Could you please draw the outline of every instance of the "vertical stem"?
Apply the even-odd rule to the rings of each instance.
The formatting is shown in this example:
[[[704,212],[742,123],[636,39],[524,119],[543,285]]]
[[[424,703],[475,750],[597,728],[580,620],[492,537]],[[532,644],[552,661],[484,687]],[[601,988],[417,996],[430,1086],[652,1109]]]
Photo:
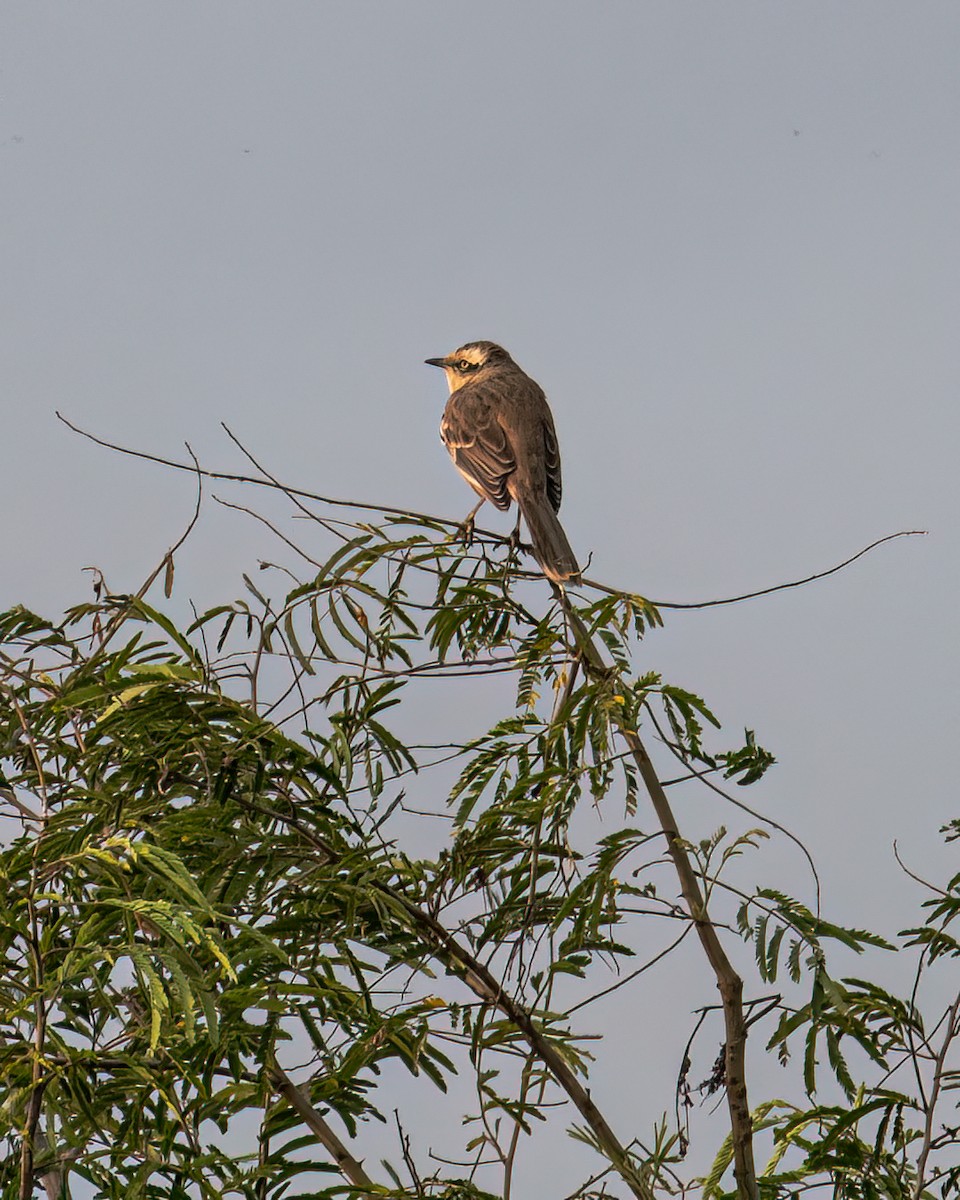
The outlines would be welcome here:
[[[31,1087],[26,1106],[22,1136],[19,1190],[19,1200],[30,1200],[33,1194],[34,1174],[34,1146],[36,1141],[43,1094],[46,1085],[42,1075],[42,1059],[46,1028],[46,1007],[43,991],[42,967],[36,918],[32,895],[29,900],[31,927],[31,956],[34,967],[34,984],[36,991],[33,1058]]]
[[[727,957],[708,912],[706,902],[690,860],[678,833],[677,825],[665,793],[643,744],[635,731],[623,728],[622,733],[634,757],[667,842],[667,847],[679,880],[682,894],[708,961],[714,972],[723,1007],[725,1030],[725,1086],[734,1150],[734,1171],[740,1196],[745,1200],[756,1200],[758,1193],[752,1141],[753,1129],[748,1100],[745,1067],[746,1024],[742,1003],[743,982]]]
[[[734,1170],[739,1200],[759,1200],[752,1139],[753,1129],[748,1100],[745,1067],[745,1049],[747,1029],[742,1002],[743,983],[727,957],[708,912],[707,904],[661,782],[636,730],[622,723],[619,728],[636,764],[666,840],[667,848],[679,880],[681,893],[705,954],[714,973],[723,1008],[725,1031],[724,1059],[725,1065],[725,1084],[734,1155]],[[553,583],[554,592],[566,615],[573,633],[573,650],[582,657],[587,673],[595,679],[610,678],[613,671],[605,663],[595,643],[561,587]]]
[[[947,1054],[951,1043],[958,1033],[958,1014],[960,1014],[960,995],[958,995],[948,1011],[946,1029],[941,1047],[936,1059],[934,1075],[930,1097],[926,1107],[923,1141],[917,1165],[917,1177],[912,1200],[919,1200],[923,1192],[927,1161],[932,1146],[935,1111],[942,1085]]]

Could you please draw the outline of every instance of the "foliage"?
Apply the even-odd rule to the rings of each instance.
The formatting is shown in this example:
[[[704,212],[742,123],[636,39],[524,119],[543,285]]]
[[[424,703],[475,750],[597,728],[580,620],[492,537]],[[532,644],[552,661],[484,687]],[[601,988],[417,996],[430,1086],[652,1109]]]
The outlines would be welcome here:
[[[877,935],[832,924],[800,901],[767,886],[743,891],[735,863],[759,844],[757,828],[677,842],[703,889],[702,913],[681,906],[662,830],[648,814],[637,756],[626,751],[622,732],[653,727],[686,776],[756,783],[774,761],[749,732],[733,749],[706,746],[718,721],[695,693],[633,668],[640,639],[660,625],[660,612],[639,596],[584,589],[541,610],[544,582],[525,583],[515,556],[485,534],[464,551],[437,521],[398,514],[375,525],[317,520],[337,549],[277,601],[248,579],[245,597],[209,610],[184,629],[142,596],[98,594],[53,622],[16,607],[0,617],[0,800],[19,828],[0,854],[5,901],[0,927],[0,1132],[6,1140],[2,1193],[121,1197],[442,1196],[450,1199],[510,1195],[519,1153],[562,1100],[578,1108],[570,1130],[594,1155],[572,1197],[671,1194],[695,1186],[681,1179],[690,1138],[688,1116],[639,1135],[631,1112],[602,1115],[585,1084],[598,1049],[577,1015],[595,995],[628,984],[703,922],[735,928],[756,952],[756,987],[784,986],[784,994],[746,1002],[750,1023],[768,1022],[767,1048],[802,1065],[798,1095],[754,1107],[755,1132],[773,1151],[758,1173],[760,1194],[774,1198],[820,1184],[852,1198],[957,1194],[956,1133],[936,1113],[960,1077],[952,1061],[959,1004],[927,1026],[914,997],[902,1001],[864,978],[835,978],[827,952],[893,949]],[[424,1088],[444,1090],[472,1077],[476,1101],[448,1163],[416,1161],[400,1109],[393,1160],[373,1168],[364,1147],[372,1122],[390,1120],[380,1095],[397,1068],[408,1073],[410,1114]],[[478,687],[510,680],[513,700],[489,728],[441,745],[418,725],[419,697],[444,687],[451,714],[465,712]],[[960,875],[929,901],[928,917],[899,940],[926,964],[958,957],[950,927],[960,905]],[[730,1191],[733,1134],[698,1187],[705,1198]],[[602,671],[577,646],[578,627],[607,654]],[[693,1101],[688,1054],[678,1092],[686,1113]],[[701,1021],[717,1016],[707,972]],[[725,1087],[723,1063],[706,1089]]]

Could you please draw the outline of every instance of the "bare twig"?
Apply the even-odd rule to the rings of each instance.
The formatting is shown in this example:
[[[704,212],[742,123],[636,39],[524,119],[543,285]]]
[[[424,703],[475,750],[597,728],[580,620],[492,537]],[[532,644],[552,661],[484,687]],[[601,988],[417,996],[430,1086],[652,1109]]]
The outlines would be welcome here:
[[[932,892],[942,897],[950,896],[949,892],[931,883],[906,866],[900,854],[897,840],[893,840],[893,847],[894,855],[898,864],[906,875]]]
[[[626,985],[667,957],[679,946],[689,933],[692,927],[688,922],[681,933],[661,951],[646,961],[642,965],[623,976],[614,983],[566,1009],[567,1016],[603,998]],[[685,922],[685,917],[678,913]],[[652,912],[648,915],[657,915]]]
[[[812,574],[801,579],[782,583],[732,597],[694,602],[679,602],[653,599],[648,597],[643,597],[646,603],[656,608],[664,608],[677,610],[700,609],[734,604],[785,590],[796,588],[827,577],[840,571],[882,544],[902,537],[927,535],[928,530],[905,530],[879,538],[842,562],[826,570]],[[592,580],[583,579],[582,584],[610,594],[630,594]]]
[[[410,510],[375,504],[338,499],[302,489],[279,484],[268,478],[258,478],[242,474],[200,469],[200,474],[207,478],[254,485],[282,491],[286,494],[335,506],[404,517],[455,530],[461,526],[461,521],[438,518]],[[130,456],[149,461],[181,471],[194,471],[194,467],[184,463],[119,445],[100,438],[77,426],[57,411],[56,415],[59,420],[74,432],[102,447]],[[507,542],[507,538],[490,532],[491,539]]]
[[[684,1049],[675,1089],[675,1115],[680,1144],[684,1155],[689,1145],[689,1109],[692,1105],[690,1098],[689,1072],[692,1065],[690,1056],[695,1039],[707,1016],[707,1010],[701,1010],[697,1021]],[[681,1118],[681,1104],[684,1108],[684,1114]]]
[[[816,901],[815,911],[819,917],[821,905],[821,887],[819,875],[811,853],[801,839],[780,823],[753,808],[737,798],[707,777],[711,772],[694,772],[691,777],[696,779],[731,804],[755,819],[769,826],[789,839],[800,849],[806,860],[814,881]],[[675,744],[662,729],[650,704],[645,702],[645,708],[662,742],[680,763],[688,765],[687,761]]]
[[[160,562],[143,583],[135,595],[135,600],[143,600],[161,573],[165,575],[165,589],[168,593],[173,574],[174,554],[185,542],[197,524],[201,509],[203,489],[202,480],[203,472],[190,446],[186,444],[187,450],[193,460],[193,467],[183,469],[191,469],[196,477],[197,483],[197,491],[194,512],[183,532],[177,540],[166,552]],[[102,633],[99,644],[99,650],[103,649],[130,616],[131,606],[129,601],[119,608]]]
[[[403,1159],[411,1178],[417,1197],[424,1197],[426,1194],[410,1150],[410,1137],[404,1131],[399,1115],[399,1111],[395,1109],[394,1113]]]

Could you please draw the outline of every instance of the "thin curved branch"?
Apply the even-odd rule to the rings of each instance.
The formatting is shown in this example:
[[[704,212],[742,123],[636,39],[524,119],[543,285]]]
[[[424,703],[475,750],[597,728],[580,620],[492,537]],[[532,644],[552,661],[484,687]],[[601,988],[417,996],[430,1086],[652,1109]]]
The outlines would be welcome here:
[[[694,772],[690,778],[695,778],[724,799],[757,820],[771,827],[793,842],[802,852],[808,864],[814,881],[816,901],[816,914],[820,916],[821,904],[821,887],[819,875],[811,853],[799,837],[781,824],[738,799],[706,777],[711,772]],[[664,733],[650,704],[645,701],[644,706],[662,742],[671,752],[677,760],[685,765],[689,765],[674,743]]]
[[[410,518],[432,525],[456,529],[460,527],[462,522],[440,518],[410,510],[375,504],[338,499],[301,489],[278,484],[269,480],[237,473],[222,472],[201,468],[199,473],[208,478],[248,484],[280,490],[286,494],[335,506]],[[98,437],[74,424],[57,410],[56,415],[59,420],[74,432],[100,446],[126,455],[149,461],[181,471],[195,471],[190,465],[160,456],[122,446]],[[496,540],[508,540],[492,533],[490,537]]]
[[[905,874],[919,884],[935,894],[944,897],[950,896],[949,892],[931,883],[906,866],[900,854],[897,839],[893,840],[893,849],[895,858],[898,864]]]
[[[790,589],[796,588],[827,577],[840,571],[882,544],[902,537],[927,535],[928,530],[905,530],[879,538],[842,562],[826,570],[812,574],[801,579],[775,585],[733,597],[697,602],[678,602],[664,601],[646,598],[648,604],[658,608],[681,609],[699,609],[729,605]],[[595,588],[600,585],[591,583]]]
[[[204,474],[189,444],[184,444],[193,461],[193,467],[182,467],[193,472],[197,481],[197,491],[194,512],[182,534],[166,552],[160,562],[137,591],[135,599],[142,601],[162,572],[165,576],[165,592],[168,597],[172,584],[174,565],[174,554],[186,541],[198,522],[202,504],[203,490],[202,478]],[[129,616],[131,607],[127,604],[120,608],[102,632],[98,647],[101,652]]]
[[[670,954],[686,937],[692,928],[692,924],[687,924],[680,935],[676,938],[661,951],[638,967],[615,982],[565,1010],[567,1017],[583,1008],[608,995],[631,982],[640,975],[644,973]]]
[[[290,497],[311,500],[333,506],[378,513],[422,522],[431,527],[456,530],[462,522],[412,510],[377,504],[339,499],[280,483],[264,472],[266,478],[209,470],[110,442],[79,427],[57,410],[56,417],[73,432],[103,448],[182,471],[188,471],[208,478],[255,485],[281,491]],[[726,606],[780,591],[800,587],[838,572],[884,543],[902,537],[927,535],[927,530],[904,530],[878,539],[837,565],[798,580],[786,582],[733,597],[696,602],[677,602],[639,597],[653,607],[681,610]],[[582,584],[609,595],[636,596],[634,593],[584,578]],[[510,544],[510,538],[489,530],[477,529],[474,536],[493,543]],[[225,424],[224,429],[245,455],[255,461]]]

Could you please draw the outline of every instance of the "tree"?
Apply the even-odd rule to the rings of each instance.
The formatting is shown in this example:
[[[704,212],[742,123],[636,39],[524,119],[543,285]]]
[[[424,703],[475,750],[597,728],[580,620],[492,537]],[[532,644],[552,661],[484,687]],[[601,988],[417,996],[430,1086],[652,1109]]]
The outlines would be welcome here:
[[[749,732],[733,749],[713,746],[717,721],[695,693],[632,667],[638,642],[660,626],[662,605],[592,583],[565,592],[526,572],[510,542],[485,532],[464,548],[449,521],[358,505],[346,521],[333,502],[281,488],[313,531],[305,547],[275,532],[305,571],[278,601],[246,576],[246,596],[203,613],[183,629],[146,597],[161,573],[171,595],[173,551],[137,595],[113,595],[98,578],[94,596],[53,622],[16,607],[0,617],[4,808],[20,827],[0,856],[6,896],[0,1005],[4,1195],[194,1196],[517,1197],[517,1159],[557,1108],[585,1148],[585,1175],[569,1196],[784,1196],[822,1185],[845,1197],[956,1195],[958,1130],[942,1123],[943,1094],[955,1084],[960,995],[935,1022],[924,1022],[918,995],[900,999],[868,980],[834,977],[830,948],[894,950],[879,934],[833,925],[813,908],[773,887],[744,892],[728,880],[731,863],[759,845],[769,821],[736,830],[680,831],[645,739],[654,735],[681,772],[733,799],[725,787],[756,783],[773,760]],[[598,991],[629,986],[651,961],[639,948],[658,938],[657,960],[690,936],[701,943],[708,994],[680,1067],[675,1116],[641,1132],[632,1112],[610,1111],[588,1085],[595,1051],[584,1039],[576,1014]],[[455,688],[461,708],[485,680],[512,680],[515,700],[490,727],[449,746],[398,732],[422,689]],[[685,1179],[693,1050],[712,1033],[720,1052],[707,1087],[725,1095],[730,1133],[698,1184]],[[424,1088],[444,1089],[469,1075],[476,1095],[461,1144],[429,1162],[413,1152],[408,1132]],[[919,946],[919,971],[959,953],[947,927],[960,906],[959,876],[928,899],[926,918],[901,937],[899,954]],[[796,1097],[749,1102],[744,1051],[747,1033],[802,1069]],[[400,1063],[412,1080],[397,1113],[394,1160],[372,1166],[364,1146],[381,1111],[384,1074]],[[757,967],[746,991],[732,958],[741,941],[752,943]],[[428,830],[439,816],[449,834],[440,845]]]

